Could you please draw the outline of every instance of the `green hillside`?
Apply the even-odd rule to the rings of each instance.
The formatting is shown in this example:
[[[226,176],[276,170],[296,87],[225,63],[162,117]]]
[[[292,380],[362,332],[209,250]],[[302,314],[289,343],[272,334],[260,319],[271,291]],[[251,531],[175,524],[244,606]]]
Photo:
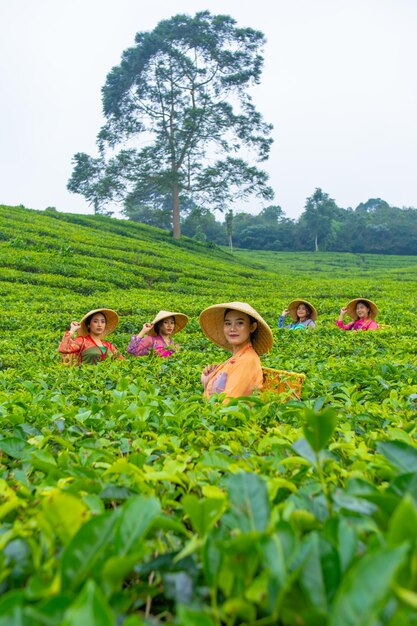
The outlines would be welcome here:
[[[402,298],[412,298],[414,294],[417,258],[373,255],[288,253],[235,251],[233,255],[226,250],[198,243],[186,238],[177,243],[164,231],[143,225],[104,217],[33,211],[14,207],[0,207],[0,249],[2,269],[0,279],[2,306],[7,318],[2,321],[2,330],[19,331],[14,341],[20,346],[35,340],[41,342],[42,350],[48,349],[50,338],[44,330],[55,331],[57,340],[68,320],[82,316],[87,309],[105,305],[117,309],[123,319],[117,333],[124,338],[160,308],[180,309],[195,317],[209,303],[237,299],[252,302],[275,327],[277,314],[292,298],[301,295],[316,302],[326,328],[332,328],[332,321],[345,301],[362,293],[373,298],[380,306],[382,321],[396,326],[404,320],[404,305],[397,292],[401,285]],[[1,351],[6,356],[7,347]]]
[[[0,216],[0,626],[116,625],[245,626],[291,625],[338,626],[417,624],[417,493],[416,394],[417,258],[400,256],[230,251],[185,239],[175,243],[163,230],[104,217],[75,215],[2,206]],[[231,300],[249,301],[272,326],[275,341],[272,351],[262,359],[266,366],[306,373],[301,401],[284,402],[281,396],[258,397],[224,406],[201,399],[200,372],[205,365],[225,359],[225,353],[204,338],[197,321],[200,310],[213,303]],[[183,349],[171,359],[133,358],[91,367],[63,368],[56,348],[69,322],[102,305],[120,313],[120,324],[110,339],[123,353],[131,336],[161,308],[187,312],[192,321],[178,337]],[[381,331],[355,334],[338,330],[334,323],[340,308],[356,296],[368,296],[379,305]],[[320,313],[315,332],[290,332],[277,329],[277,317],[291,299],[302,296],[314,303]]]

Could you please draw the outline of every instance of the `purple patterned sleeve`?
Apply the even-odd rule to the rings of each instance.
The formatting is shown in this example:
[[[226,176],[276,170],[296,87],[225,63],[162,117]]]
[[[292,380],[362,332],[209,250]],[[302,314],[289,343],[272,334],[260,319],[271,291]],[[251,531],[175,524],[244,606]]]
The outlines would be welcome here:
[[[153,347],[154,340],[152,336],[146,335],[143,338],[133,335],[127,348],[127,352],[135,356],[146,356]]]

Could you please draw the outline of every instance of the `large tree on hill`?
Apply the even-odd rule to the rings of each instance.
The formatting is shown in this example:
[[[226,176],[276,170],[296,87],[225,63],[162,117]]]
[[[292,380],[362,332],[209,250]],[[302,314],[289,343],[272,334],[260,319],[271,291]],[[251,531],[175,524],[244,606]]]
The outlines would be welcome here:
[[[266,173],[242,159],[242,149],[251,149],[257,161],[267,160],[272,140],[269,136],[272,127],[265,123],[253,104],[248,88],[259,83],[263,64],[262,47],[265,42],[263,34],[250,28],[238,28],[233,18],[204,11],[193,16],[178,15],[159,23],[153,31],[137,33],[134,46],[124,51],[120,65],[112,69],[102,90],[104,115],[107,121],[98,135],[99,157],[95,159],[81,152],[74,156],[75,167],[68,185],[70,191],[83,194],[98,212],[110,201],[122,201],[132,193],[138,201],[155,193],[171,196],[173,232],[176,239],[180,236],[180,197],[188,197],[202,206],[223,210],[230,202],[254,194],[267,199],[274,197]]]

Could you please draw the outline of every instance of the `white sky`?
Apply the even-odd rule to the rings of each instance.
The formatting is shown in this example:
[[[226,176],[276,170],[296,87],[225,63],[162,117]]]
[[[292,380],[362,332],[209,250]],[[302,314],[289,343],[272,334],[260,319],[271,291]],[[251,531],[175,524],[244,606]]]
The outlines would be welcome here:
[[[354,206],[372,197],[380,197],[397,206],[417,206],[417,0],[112,0],[0,0],[0,204],[21,204],[39,210],[53,205],[59,210],[71,212],[92,212],[83,197],[67,192],[66,185],[72,171],[71,159],[76,151],[96,155],[96,136],[103,122],[101,111],[101,89],[111,68],[119,63],[122,51],[133,45],[135,32],[152,30],[159,21],[180,13],[192,14],[202,10],[231,15],[242,26],[261,30],[266,35],[265,66],[260,86],[253,91],[254,103],[266,121],[274,125],[274,140],[269,161],[264,165],[276,195],[274,203],[280,204],[289,217],[297,217],[302,211],[307,197],[319,186],[343,207]],[[258,212],[263,204],[254,200],[242,210]]]

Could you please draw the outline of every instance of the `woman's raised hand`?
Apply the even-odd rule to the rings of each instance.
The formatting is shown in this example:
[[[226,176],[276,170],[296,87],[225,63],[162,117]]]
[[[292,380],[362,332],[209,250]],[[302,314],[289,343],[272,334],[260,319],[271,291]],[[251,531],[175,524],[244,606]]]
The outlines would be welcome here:
[[[347,311],[347,307],[342,307],[340,310],[339,318],[338,321],[343,322],[344,315],[345,315]]]
[[[287,314],[288,316],[289,311],[288,309],[284,309],[282,312],[282,316],[285,317]]]
[[[81,324],[77,321],[72,321],[70,325],[70,329],[69,331],[71,335],[72,335],[81,328]]]
[[[144,323],[142,328],[139,334],[138,335],[139,338],[143,338],[144,335],[152,328],[152,324],[150,323]]]

